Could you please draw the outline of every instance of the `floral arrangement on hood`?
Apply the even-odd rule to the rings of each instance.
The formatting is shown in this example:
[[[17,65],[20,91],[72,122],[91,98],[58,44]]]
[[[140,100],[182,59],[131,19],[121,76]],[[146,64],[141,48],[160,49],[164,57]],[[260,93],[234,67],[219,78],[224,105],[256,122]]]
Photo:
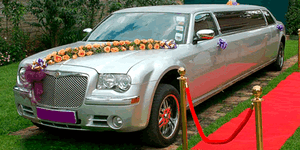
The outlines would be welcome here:
[[[75,59],[79,57],[83,57],[88,56],[99,53],[114,53],[122,51],[130,50],[131,51],[135,50],[168,49],[173,49],[178,48],[174,40],[165,41],[167,40],[159,41],[151,39],[146,40],[144,39],[142,40],[136,39],[132,42],[127,40],[125,41],[117,41],[104,43],[100,44],[96,43],[92,45],[93,44],[86,44],[88,45],[73,48],[69,48],[63,49],[57,52],[56,51],[49,54],[43,59],[38,59],[38,61],[34,60],[32,64],[27,66],[24,76],[26,80],[23,84],[27,87],[31,89],[32,96],[30,98],[33,105],[37,103],[37,102],[41,100],[41,96],[43,93],[43,85],[42,81],[46,76],[46,69],[47,65],[51,65],[63,61],[71,59]]]
[[[146,39],[139,40],[141,39],[136,39],[132,42],[127,40],[125,41],[119,41],[107,42],[105,45],[104,43],[100,44],[96,43],[92,45],[93,44],[88,44],[84,46],[83,45],[78,47],[72,48],[61,49],[60,51],[56,52],[57,51],[50,53],[52,54],[48,54],[44,60],[50,65],[71,59],[75,59],[79,57],[83,57],[88,56],[99,53],[113,53],[117,52],[131,50],[129,51],[138,50],[167,49],[173,49],[177,48],[177,46],[174,40],[165,41],[167,40],[160,41],[151,39],[146,40]]]

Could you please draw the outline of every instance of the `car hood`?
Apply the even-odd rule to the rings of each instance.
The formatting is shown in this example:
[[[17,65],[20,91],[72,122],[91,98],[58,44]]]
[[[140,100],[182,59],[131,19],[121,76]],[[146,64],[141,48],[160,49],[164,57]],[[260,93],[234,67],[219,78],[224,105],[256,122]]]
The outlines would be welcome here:
[[[91,56],[79,57],[76,59],[68,59],[70,60],[60,62],[53,65],[48,65],[48,69],[50,70],[59,68],[65,65],[72,66],[79,66],[91,68],[95,69],[98,73],[127,73],[130,69],[132,67],[138,63],[147,59],[152,58],[156,58],[160,56],[164,56],[165,55],[161,53],[167,53],[165,52],[169,50],[137,50],[133,51],[127,50],[128,51],[113,53],[103,53],[95,54]],[[75,43],[58,47],[41,52],[31,56],[23,60],[21,63],[24,67],[26,64],[30,64],[34,61],[33,60],[41,58],[41,59],[45,58],[48,54],[50,54],[54,51],[58,51],[65,48],[70,47],[72,48],[77,47],[88,44],[92,44],[94,43],[82,42],[78,42],[76,43]]]

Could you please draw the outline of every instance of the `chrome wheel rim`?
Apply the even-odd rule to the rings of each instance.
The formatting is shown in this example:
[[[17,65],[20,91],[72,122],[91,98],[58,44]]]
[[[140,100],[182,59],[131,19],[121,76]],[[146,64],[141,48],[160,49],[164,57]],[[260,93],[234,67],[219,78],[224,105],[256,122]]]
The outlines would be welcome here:
[[[168,139],[172,137],[172,134],[173,136],[177,127],[178,129],[179,121],[179,105],[178,100],[175,95],[171,94],[165,97],[162,102],[159,109],[158,124],[159,131],[162,136],[166,139]]]
[[[279,53],[279,65],[282,66],[283,65],[284,57],[284,55],[283,57],[284,53],[282,49],[281,49]]]

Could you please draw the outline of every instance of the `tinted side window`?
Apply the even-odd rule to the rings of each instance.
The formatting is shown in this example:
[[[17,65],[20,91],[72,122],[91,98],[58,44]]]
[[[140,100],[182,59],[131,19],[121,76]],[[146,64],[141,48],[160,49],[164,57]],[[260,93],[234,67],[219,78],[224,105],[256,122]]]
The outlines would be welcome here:
[[[253,28],[266,25],[264,18],[260,10],[247,10],[249,11],[244,11],[216,12],[215,14],[219,23],[221,30],[222,33],[227,33],[235,31],[239,31]]]
[[[195,16],[195,22],[194,31],[194,35],[196,35],[196,32],[203,29],[210,29],[214,31],[216,36],[217,34],[218,36],[218,33],[217,28],[213,19],[209,13],[202,13],[204,14],[199,14]]]
[[[266,17],[268,24],[275,24],[275,21],[268,11],[263,10],[264,16]]]

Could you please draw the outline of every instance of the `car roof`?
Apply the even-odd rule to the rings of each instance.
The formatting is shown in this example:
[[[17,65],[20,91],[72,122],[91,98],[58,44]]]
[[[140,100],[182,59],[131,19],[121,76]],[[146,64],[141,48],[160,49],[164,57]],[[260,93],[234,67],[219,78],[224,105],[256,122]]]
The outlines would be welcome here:
[[[114,12],[115,13],[137,12],[162,12],[181,13],[193,13],[201,11],[210,11],[214,12],[221,11],[227,11],[242,10],[261,9],[265,9],[265,7],[252,5],[242,5],[232,6],[224,4],[190,4],[191,5],[187,4],[183,5],[166,5],[154,6],[140,7],[136,7],[124,9]]]

